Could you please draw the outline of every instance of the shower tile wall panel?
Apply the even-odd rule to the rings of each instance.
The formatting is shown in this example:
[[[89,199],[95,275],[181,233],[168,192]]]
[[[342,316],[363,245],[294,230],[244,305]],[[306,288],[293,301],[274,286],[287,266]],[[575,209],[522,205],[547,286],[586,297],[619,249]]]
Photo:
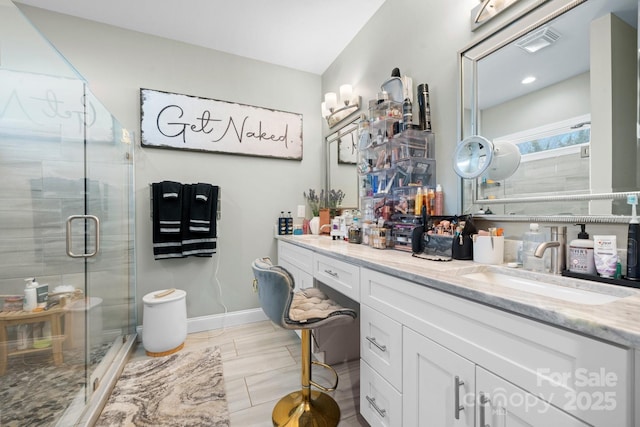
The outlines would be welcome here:
[[[44,140],[37,141],[31,138],[11,138],[3,134],[0,138],[0,220],[0,286],[3,292],[21,294],[24,287],[23,278],[36,276],[41,283],[48,283],[52,287],[62,284],[69,284],[84,288],[84,264],[82,260],[74,260],[66,255],[66,218],[72,214],[85,214],[84,175],[85,171],[83,143],[76,141],[60,141],[50,135]],[[101,221],[101,257],[93,262],[92,268],[103,270],[108,274],[92,279],[101,282],[99,286],[108,290],[112,283],[128,283],[128,278],[114,277],[129,261],[129,250],[133,245],[129,238],[129,225],[121,219],[129,217],[128,188],[116,188],[107,184],[109,180],[114,182],[113,172],[121,170],[118,164],[124,161],[124,149],[121,158],[114,162],[114,142],[100,142],[101,147],[92,147],[91,152],[99,161],[94,161],[86,165],[91,177],[88,181],[90,195],[86,205],[86,212],[98,216]],[[84,242],[83,228],[79,225],[73,229],[73,241],[80,245]],[[115,182],[128,182],[127,177],[116,177]]]
[[[500,185],[488,184],[482,194],[486,197],[493,196],[498,199],[508,197],[545,196],[570,191],[578,194],[581,190],[588,194],[589,188],[589,158],[581,158],[578,153],[559,157],[555,157],[522,163],[514,175],[505,180],[498,183]],[[585,201],[563,201],[561,202],[529,203],[509,204],[506,208],[502,205],[491,205],[491,210],[497,214],[547,215],[552,214],[564,214],[587,215],[589,211],[589,203]]]

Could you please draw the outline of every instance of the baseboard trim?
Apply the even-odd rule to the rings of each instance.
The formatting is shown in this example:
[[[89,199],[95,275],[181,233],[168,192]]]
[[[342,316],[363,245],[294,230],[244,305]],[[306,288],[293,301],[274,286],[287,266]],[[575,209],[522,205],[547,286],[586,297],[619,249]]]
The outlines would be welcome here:
[[[261,308],[253,309],[224,313],[191,318],[187,319],[187,329],[188,333],[192,333],[210,330],[222,329],[228,327],[236,326],[263,321],[268,319]]]
[[[195,317],[187,319],[187,333],[195,333],[210,330],[224,329],[224,328],[263,321],[268,319],[261,308],[253,309],[210,315]],[[138,339],[141,340],[143,329],[142,324],[136,327]]]

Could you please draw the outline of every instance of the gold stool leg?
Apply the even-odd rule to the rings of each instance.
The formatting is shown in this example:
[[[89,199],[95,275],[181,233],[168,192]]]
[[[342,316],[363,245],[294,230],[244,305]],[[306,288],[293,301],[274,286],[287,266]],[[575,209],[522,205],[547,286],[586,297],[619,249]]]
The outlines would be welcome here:
[[[283,397],[276,405],[273,410],[272,417],[273,425],[277,427],[336,427],[340,419],[340,410],[338,405],[332,397],[325,393],[310,390],[311,378],[311,342],[309,329],[301,329],[302,355],[302,389]]]

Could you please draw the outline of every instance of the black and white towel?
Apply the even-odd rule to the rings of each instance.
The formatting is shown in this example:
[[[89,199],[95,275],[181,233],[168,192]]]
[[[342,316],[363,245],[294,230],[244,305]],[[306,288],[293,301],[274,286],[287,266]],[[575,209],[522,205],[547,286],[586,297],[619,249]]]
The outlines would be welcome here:
[[[182,252],[184,256],[212,257],[217,248],[217,230],[216,226],[217,204],[218,194],[219,188],[210,184],[200,183],[196,184],[183,186],[184,197],[183,210],[183,227]]]
[[[182,193],[183,187],[180,183],[169,181],[165,181],[152,184],[153,210],[153,250],[155,259],[180,258],[184,256],[182,253],[182,235],[183,197]]]

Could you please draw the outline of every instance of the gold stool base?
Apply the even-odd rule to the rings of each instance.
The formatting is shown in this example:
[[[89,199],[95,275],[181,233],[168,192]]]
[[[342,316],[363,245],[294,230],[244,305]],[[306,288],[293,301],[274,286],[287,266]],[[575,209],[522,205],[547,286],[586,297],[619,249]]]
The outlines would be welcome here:
[[[276,405],[273,410],[272,417],[273,425],[277,427],[336,427],[340,419],[340,410],[338,405],[332,397],[324,393],[315,390],[311,392],[311,397],[309,402],[305,402],[303,398],[302,391],[296,391],[282,398]]]

